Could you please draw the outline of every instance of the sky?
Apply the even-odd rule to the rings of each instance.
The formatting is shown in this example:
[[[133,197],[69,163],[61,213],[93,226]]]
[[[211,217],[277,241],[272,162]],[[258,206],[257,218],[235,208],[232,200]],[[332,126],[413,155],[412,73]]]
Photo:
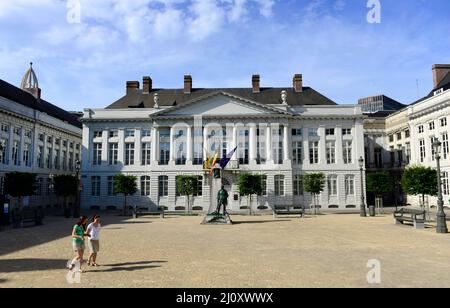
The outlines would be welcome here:
[[[252,74],[260,74],[262,87],[291,87],[293,74],[302,72],[304,85],[311,87],[340,104],[355,104],[359,98],[374,95],[385,94],[407,105],[426,94],[432,89],[431,65],[437,63],[450,63],[450,20],[447,15],[450,10],[450,1],[443,0],[132,0],[0,0],[0,79],[18,86],[31,61],[34,65],[44,99],[68,110],[105,107],[124,95],[126,80],[142,80],[142,76],[151,76],[155,88],[182,88],[184,75],[189,74],[193,76],[194,87],[250,87]],[[371,14],[380,3],[379,23],[370,23],[367,16]]]

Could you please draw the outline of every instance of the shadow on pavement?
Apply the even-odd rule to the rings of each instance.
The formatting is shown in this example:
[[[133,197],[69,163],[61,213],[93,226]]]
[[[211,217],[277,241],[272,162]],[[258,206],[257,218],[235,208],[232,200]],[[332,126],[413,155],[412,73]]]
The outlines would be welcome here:
[[[124,263],[110,264],[106,264],[102,266],[111,267],[120,267],[134,265],[146,265],[156,263],[166,263],[169,261],[142,261],[138,262],[132,262]]]
[[[21,272],[38,271],[57,270],[64,269],[67,264],[67,260],[61,259],[6,259],[4,260],[0,260],[0,272],[7,273]]]
[[[7,280],[5,279],[0,279],[0,284],[7,282]]]
[[[279,220],[261,221],[234,221],[233,219],[233,223],[234,225],[245,224],[256,224],[271,223],[288,222],[293,221],[291,220]],[[300,220],[300,219],[301,218],[297,219]]]

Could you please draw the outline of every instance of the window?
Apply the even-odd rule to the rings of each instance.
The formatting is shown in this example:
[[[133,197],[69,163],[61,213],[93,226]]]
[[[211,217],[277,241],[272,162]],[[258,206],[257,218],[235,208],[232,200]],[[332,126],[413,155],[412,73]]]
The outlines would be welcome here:
[[[5,124],[2,124],[1,127],[1,132],[3,132],[8,133],[9,131],[9,126]]]
[[[91,179],[91,195],[94,196],[100,196],[101,188],[101,178],[98,176],[92,176]]]
[[[175,155],[176,153],[175,161],[176,165],[185,165],[187,160],[187,145],[185,141],[176,141],[174,147],[175,145]],[[219,153],[219,157],[221,156]]]
[[[397,134],[397,141],[403,140],[402,139],[402,134],[403,133],[399,132]]]
[[[129,166],[130,165],[134,165],[134,158],[135,144],[133,143],[126,143],[125,146],[125,165]]]
[[[431,131],[435,129],[435,123],[433,122],[431,122],[427,125],[429,125],[429,130]]]
[[[141,192],[141,196],[150,196],[150,185],[151,181],[150,180],[150,176],[141,176],[141,180],[140,178],[141,184],[141,189],[140,187]]]
[[[142,130],[141,136],[144,137],[151,137],[151,130]]]
[[[5,180],[4,176],[0,176],[0,195],[3,195],[4,193],[4,184]]]
[[[418,127],[418,133],[420,134],[424,133],[424,127],[425,126],[421,125],[419,126]]]
[[[348,142],[344,142],[343,149],[343,156],[344,164],[352,164],[353,160],[352,153],[352,142],[350,141],[346,141]]]
[[[394,135],[389,135],[389,142],[394,142]]]
[[[268,196],[267,183],[267,175],[262,175],[261,178],[261,184],[262,190],[261,195],[264,196]]]
[[[294,141],[292,145],[293,155],[293,163],[299,165],[303,163],[303,145],[302,141]]]
[[[283,164],[284,153],[283,150],[283,142],[281,141],[277,141],[279,142],[272,142],[272,151],[273,159],[275,164]]]
[[[334,164],[336,163],[335,154],[335,142],[327,142],[326,144],[326,148],[327,164]]]
[[[74,147],[74,142],[70,142],[69,145],[70,149],[73,149]]]
[[[53,165],[55,169],[60,169],[60,162],[59,151],[55,149],[54,152],[54,163]]]
[[[67,147],[67,140],[64,140],[63,143],[63,147]]]
[[[22,131],[20,127],[14,127],[13,131],[14,135],[19,136],[21,135],[21,131]]]
[[[408,164],[410,163],[411,159],[411,145],[408,141],[408,143],[406,143],[405,149],[406,155],[406,159],[405,163]]]
[[[294,175],[293,182],[293,190],[294,196],[300,196],[304,195],[303,178],[303,176],[301,175]]]
[[[164,128],[160,130],[159,137],[159,143],[160,151],[159,164],[162,165],[167,165],[169,164],[170,156],[170,129],[166,128]]]
[[[405,130],[405,138],[410,138],[410,130],[408,129],[409,130]]]
[[[19,154],[19,143],[18,141],[14,141],[13,143],[12,152],[12,161],[15,166],[19,166],[20,165]]]
[[[202,196],[203,194],[203,176],[198,176],[197,183],[197,192],[196,196]]]
[[[53,149],[50,147],[48,147],[46,152],[45,165],[47,169],[51,169],[52,165],[52,163],[51,158]]]
[[[47,136],[47,143],[52,144],[53,142],[53,138],[49,136],[48,138]]]
[[[446,127],[447,125],[447,118],[444,118],[440,119],[441,128],[442,127]]]
[[[431,155],[433,162],[435,159],[435,154],[436,156],[434,145],[433,147],[434,141],[438,138],[434,137],[431,137],[430,139]]]
[[[150,165],[151,163],[151,143],[142,143],[142,165]]]
[[[309,154],[310,164],[318,164],[319,162],[319,142],[317,141],[313,141],[315,142],[309,142]]]
[[[344,136],[348,136],[352,134],[352,129],[350,128],[343,128],[342,131],[342,135]]]
[[[318,128],[310,128],[309,127],[308,132],[309,137],[317,137],[318,135]]]
[[[125,132],[125,137],[134,137],[135,135],[135,130],[133,129],[127,129]]]
[[[94,143],[93,146],[93,165],[101,165],[102,149],[102,144],[100,143]]]
[[[335,134],[335,129],[333,128],[328,128],[330,129],[326,129],[326,136],[334,136]]]
[[[331,196],[337,196],[337,175],[332,175],[328,176],[328,194]]]
[[[69,152],[69,156],[68,165],[69,171],[73,171],[74,169],[74,156],[73,152]]]
[[[397,148],[397,152],[398,160],[397,158],[398,164],[398,166],[402,166],[403,164],[403,148],[400,144]]]
[[[249,163],[249,141],[250,143],[249,136],[249,130],[245,129],[243,130],[239,130],[238,133],[238,150],[239,164],[244,165],[248,165]]]
[[[24,134],[25,137],[29,139],[33,138],[32,137],[32,131],[28,130],[26,130]]]
[[[29,167],[31,166],[30,161],[30,153],[31,145],[26,143],[24,144],[23,155],[23,160],[24,166]]]
[[[355,194],[355,177],[352,175],[347,175],[345,178],[345,190],[346,196],[354,196]]]
[[[76,144],[76,150],[79,151],[81,146],[80,144]]]
[[[41,168],[43,167],[43,146],[38,146],[37,149],[36,162],[38,167]]]
[[[300,128],[294,128],[296,129],[292,129],[292,136],[302,137],[303,134],[303,130]]]
[[[377,168],[381,168],[383,167],[382,148],[376,148],[375,150],[374,148],[374,153],[375,167]]]
[[[116,195],[115,188],[115,177],[113,176],[108,176],[108,196],[114,196]]]
[[[113,138],[118,137],[118,130],[110,130],[109,133],[109,138]]]
[[[0,152],[0,164],[7,164],[7,156],[8,140],[6,139],[1,139],[0,142],[1,147]]]
[[[94,131],[93,136],[93,138],[101,138],[103,134],[103,132],[101,131]]]
[[[63,170],[67,170],[67,151],[62,151],[62,168]]]
[[[159,197],[167,197],[168,195],[168,176],[159,176],[158,179],[159,186],[158,189]]]
[[[58,145],[58,147],[61,143],[61,141],[59,138],[55,140],[55,145]]]
[[[118,143],[109,143],[108,148],[108,161],[109,165],[117,165],[118,163]]]
[[[419,141],[419,145],[420,159],[422,163],[425,161],[426,155],[426,151],[425,140],[423,139]]]
[[[443,193],[443,195],[447,195],[446,196],[450,195],[449,177],[449,176],[448,172],[443,172],[442,175]]]
[[[38,137],[39,141],[44,142],[45,139],[44,134],[39,134]]]
[[[443,158],[446,159],[450,153],[449,142],[449,138],[447,133],[442,135],[442,140]]]
[[[266,163],[267,153],[266,142],[266,138],[264,129],[257,129],[257,164],[264,164]]]
[[[284,175],[276,175],[275,178],[275,196],[283,196],[285,195],[284,186],[284,179],[285,179]]]

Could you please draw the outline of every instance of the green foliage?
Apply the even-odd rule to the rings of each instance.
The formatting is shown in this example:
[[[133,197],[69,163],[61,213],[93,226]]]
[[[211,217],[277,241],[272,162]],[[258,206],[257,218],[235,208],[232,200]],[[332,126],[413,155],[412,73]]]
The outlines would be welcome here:
[[[57,196],[66,197],[75,196],[77,193],[78,186],[78,182],[76,177],[71,175],[58,175],[53,178],[54,191]]]
[[[414,195],[419,195],[426,196],[424,195],[436,196],[438,192],[438,188],[437,187],[438,183],[437,176],[437,171],[429,167],[414,166],[406,169],[404,173],[401,181],[403,189],[407,194]]]
[[[263,175],[257,174],[244,173],[239,175],[238,182],[238,187],[240,195],[243,196],[260,195],[262,192],[262,176]]]
[[[115,176],[114,181],[115,192],[119,194],[122,194],[126,196],[133,195],[137,192],[137,177],[135,176],[121,174]]]
[[[326,181],[326,177],[325,174],[321,173],[312,173],[310,174],[306,174],[304,177],[304,190],[309,193],[315,195],[317,195],[323,192],[325,185]]]
[[[178,193],[182,196],[189,196],[196,195],[198,191],[198,177],[196,176],[178,176],[177,179],[177,189]]]
[[[385,193],[392,193],[393,189],[393,181],[392,177],[390,173],[386,171],[383,171],[379,172],[367,173],[367,191],[374,193],[376,196],[380,196]]]
[[[6,174],[4,187],[5,193],[10,195],[13,197],[19,197],[30,196],[34,194],[36,189],[36,180],[37,174],[27,173],[14,172]]]

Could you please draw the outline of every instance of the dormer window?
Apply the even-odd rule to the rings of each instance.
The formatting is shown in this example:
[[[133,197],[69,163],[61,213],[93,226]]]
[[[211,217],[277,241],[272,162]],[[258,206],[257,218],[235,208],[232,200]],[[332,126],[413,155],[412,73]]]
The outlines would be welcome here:
[[[444,91],[442,87],[441,89],[439,89],[435,91],[434,92],[434,96],[436,96],[443,93]]]

